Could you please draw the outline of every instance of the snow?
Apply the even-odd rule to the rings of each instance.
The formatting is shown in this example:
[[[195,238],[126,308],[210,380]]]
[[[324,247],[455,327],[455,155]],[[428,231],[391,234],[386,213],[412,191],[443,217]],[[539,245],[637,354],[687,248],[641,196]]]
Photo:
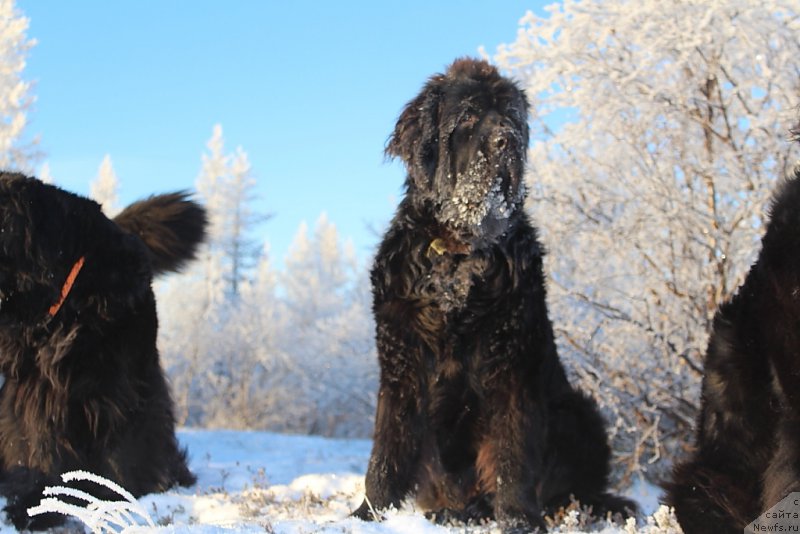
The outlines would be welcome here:
[[[507,219],[519,198],[514,198],[510,203],[502,189],[503,178],[498,175],[492,180],[486,181],[488,163],[488,158],[479,150],[476,156],[466,172],[457,174],[454,189],[450,197],[444,201],[439,218],[440,222],[464,229],[478,230],[489,215],[499,221]]]
[[[442,534],[453,532],[488,534],[500,531],[496,524],[471,527],[446,527],[433,524],[409,502],[400,509],[387,512],[382,523],[367,523],[347,516],[362,502],[364,489],[363,480],[371,448],[370,440],[351,440],[246,431],[183,429],[178,435],[180,441],[188,447],[191,467],[199,478],[195,487],[175,489],[163,494],[145,496],[138,501],[158,527],[146,527],[144,521],[125,532],[193,533],[198,534],[271,532],[278,534],[334,533],[373,534]],[[640,528],[601,524],[588,531],[606,534],[655,533],[679,532],[662,526],[675,522],[664,509],[656,512],[658,490],[647,484],[635,484],[630,495],[639,501],[645,513],[654,515],[649,518],[650,526],[640,520]],[[585,532],[578,513],[566,516],[563,524],[550,530],[561,534]],[[0,534],[15,532],[12,527],[1,525]]]

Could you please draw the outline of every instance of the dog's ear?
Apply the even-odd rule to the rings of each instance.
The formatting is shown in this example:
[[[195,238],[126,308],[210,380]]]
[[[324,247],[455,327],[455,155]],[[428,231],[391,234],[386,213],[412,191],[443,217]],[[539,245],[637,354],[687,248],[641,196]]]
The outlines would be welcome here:
[[[410,178],[414,180],[417,186],[429,186],[435,171],[439,153],[439,125],[440,105],[442,98],[442,83],[445,76],[437,75],[430,79],[420,94],[405,106],[387,143],[385,153],[388,158],[399,157],[404,161],[408,169]]]

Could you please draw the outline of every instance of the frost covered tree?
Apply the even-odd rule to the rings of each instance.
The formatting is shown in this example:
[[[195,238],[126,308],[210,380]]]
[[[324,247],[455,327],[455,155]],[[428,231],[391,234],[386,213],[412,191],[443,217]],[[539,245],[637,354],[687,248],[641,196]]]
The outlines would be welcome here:
[[[34,99],[31,90],[31,83],[23,79],[22,73],[26,65],[26,59],[29,51],[35,44],[35,40],[28,38],[26,33],[30,23],[17,8],[13,0],[0,0],[0,129],[0,168],[32,172],[39,155],[36,149],[37,141],[25,139],[23,134],[27,123],[27,114]]]
[[[266,250],[236,296],[226,291],[220,254],[209,254],[204,262],[202,258],[186,273],[158,284],[158,301],[161,320],[160,345],[173,387],[180,423],[201,426],[260,429],[352,437],[370,436],[375,404],[377,370],[367,274],[358,267],[352,248],[342,243],[334,225],[322,215],[310,237],[306,224],[301,225],[281,272],[274,269]]]
[[[350,243],[343,247],[335,225],[329,221],[327,215],[323,213],[317,220],[313,235],[309,237],[307,224],[302,222],[291,245],[285,262],[286,272],[282,280],[289,304],[296,319],[303,325],[319,319],[336,315],[347,303],[349,286],[356,268],[355,254]]]
[[[225,153],[222,126],[216,125],[201,160],[201,170],[197,180],[197,190],[208,212],[209,224],[207,241],[198,254],[198,260],[182,280],[175,280],[173,291],[165,298],[168,303],[180,303],[170,316],[184,318],[173,324],[168,323],[163,339],[170,356],[164,359],[172,365],[177,402],[187,423],[242,428],[258,426],[261,402],[253,390],[258,388],[255,382],[265,375],[259,371],[259,357],[263,348],[251,346],[251,331],[258,330],[263,338],[269,338],[274,329],[273,325],[256,323],[264,314],[243,315],[240,309],[240,286],[249,281],[251,267],[257,255],[249,236],[258,217],[251,207],[255,182],[246,153],[240,147],[232,154]],[[261,304],[269,307],[269,300]]]
[[[367,303],[358,290],[360,274],[352,251],[342,244],[334,225],[323,214],[310,237],[307,225],[302,224],[291,246],[283,271],[275,270],[265,250],[253,275],[243,282],[223,335],[239,349],[233,352],[219,348],[214,355],[226,371],[215,373],[214,379],[208,381],[207,424],[311,434],[366,437],[371,431],[376,374],[371,325]]]
[[[372,317],[366,273],[359,269],[351,243],[342,243],[335,226],[324,213],[318,220],[311,237],[304,222],[298,230],[285,261],[285,271],[279,281],[284,292],[285,327],[280,334],[280,344],[291,357],[305,383],[312,415],[307,432],[341,436],[368,436],[371,430],[377,379],[377,363],[374,346]]]
[[[234,313],[228,329],[228,335],[234,335],[240,340],[239,346],[243,348],[232,363],[230,377],[219,384],[227,390],[225,396],[226,402],[209,416],[210,424],[224,424],[229,427],[232,416],[236,418],[236,424],[244,428],[258,428],[276,430],[300,430],[293,424],[307,415],[298,391],[302,391],[295,379],[295,366],[288,354],[278,345],[277,336],[286,325],[281,302],[277,296],[277,284],[278,274],[272,264],[268,246],[266,244],[252,276],[241,284],[240,293]]]
[[[199,196],[207,210],[209,221],[208,238],[198,253],[198,258],[182,276],[170,278],[159,284],[159,308],[163,310],[160,340],[168,373],[172,379],[180,423],[203,425],[227,418],[230,426],[247,427],[248,416],[240,413],[233,417],[231,403],[239,402],[230,398],[237,379],[246,375],[252,363],[252,349],[244,344],[239,328],[233,321],[237,311],[239,286],[247,274],[244,270],[245,257],[244,244],[247,236],[250,210],[246,203],[252,200],[251,191],[255,184],[247,157],[241,148],[232,154],[225,154],[222,127],[216,124],[206,152],[201,157],[201,169],[196,183]]]
[[[120,211],[119,202],[119,182],[116,173],[115,173],[110,155],[106,154],[100,165],[96,178],[90,185],[90,197],[101,205],[102,209],[106,216],[111,217],[115,216]]]
[[[196,188],[208,211],[210,224],[208,241],[186,273],[157,282],[160,323],[159,345],[172,383],[179,423],[200,426],[262,429],[343,436],[369,437],[374,412],[377,371],[366,273],[359,269],[351,246],[343,245],[334,225],[322,215],[310,237],[306,224],[301,226],[282,271],[275,270],[266,246],[256,249],[250,236],[254,226],[266,218],[252,208],[254,181],[247,156],[242,149],[226,154],[221,127],[216,126],[203,157]]]
[[[208,403],[213,400],[213,390],[208,386],[216,380],[222,352],[228,358],[230,345],[236,341],[234,337],[226,337],[228,306],[225,295],[220,256],[205,254],[192,263],[185,272],[157,280],[155,286],[160,324],[159,331],[159,346],[166,371],[170,378],[176,409],[176,418],[180,424],[197,425],[201,426],[206,422]]]
[[[211,139],[207,143],[208,152],[202,156],[202,169],[197,181],[197,190],[203,198],[209,212],[210,224],[208,241],[211,249],[222,255],[225,272],[225,277],[228,282],[228,291],[234,295],[238,295],[240,285],[257,261],[260,250],[251,236],[254,228],[266,219],[265,215],[255,210],[253,206],[256,199],[255,190],[256,182],[246,153],[240,146],[231,154],[225,154],[223,134],[221,125],[215,125]]]
[[[583,384],[601,401],[611,418],[619,466],[629,473],[644,470],[650,464],[663,468],[679,449],[690,442],[689,432],[695,416],[699,381],[710,322],[717,307],[735,291],[756,255],[768,198],[777,180],[790,173],[798,154],[787,138],[800,102],[800,18],[796,1],[644,0],[570,0],[549,7],[545,18],[529,13],[521,20],[517,40],[498,49],[495,62],[522,81],[531,102],[532,146],[529,157],[530,208],[540,226],[547,249],[551,311],[562,349]]]

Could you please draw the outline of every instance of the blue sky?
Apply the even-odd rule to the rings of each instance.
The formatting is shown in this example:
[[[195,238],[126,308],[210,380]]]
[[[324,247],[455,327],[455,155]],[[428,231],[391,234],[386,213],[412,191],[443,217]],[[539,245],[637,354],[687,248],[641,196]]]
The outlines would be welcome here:
[[[545,2],[510,0],[415,0],[400,2],[361,1],[335,2],[240,0],[225,2],[203,0],[69,1],[18,0],[18,6],[30,20],[29,37],[36,38],[24,75],[35,83],[36,104],[29,117],[28,134],[37,134],[57,185],[85,195],[105,154],[110,154],[120,183],[123,204],[152,193],[193,187],[200,169],[200,157],[216,123],[223,125],[227,151],[241,146],[249,156],[258,183],[259,209],[274,216],[259,229],[259,238],[270,242],[273,257],[279,264],[302,220],[312,225],[324,211],[344,238],[351,238],[360,257],[368,260],[401,194],[404,172],[401,163],[384,161],[382,150],[402,106],[416,94],[426,79],[460,55],[476,55],[480,45],[492,53],[499,44],[514,41],[520,19],[528,9],[541,13]]]

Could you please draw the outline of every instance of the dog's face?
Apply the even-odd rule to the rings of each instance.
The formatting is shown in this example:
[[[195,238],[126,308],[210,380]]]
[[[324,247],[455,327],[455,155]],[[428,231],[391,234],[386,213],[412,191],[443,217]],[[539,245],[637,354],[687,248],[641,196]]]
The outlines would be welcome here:
[[[522,206],[525,194],[523,178],[525,156],[528,142],[527,103],[524,93],[487,62],[463,59],[452,64],[445,74],[432,77],[419,95],[406,106],[387,145],[387,155],[403,158],[408,170],[407,193],[416,204],[428,204],[439,223],[447,228],[457,237],[472,242],[490,240],[503,233],[513,212]]]

